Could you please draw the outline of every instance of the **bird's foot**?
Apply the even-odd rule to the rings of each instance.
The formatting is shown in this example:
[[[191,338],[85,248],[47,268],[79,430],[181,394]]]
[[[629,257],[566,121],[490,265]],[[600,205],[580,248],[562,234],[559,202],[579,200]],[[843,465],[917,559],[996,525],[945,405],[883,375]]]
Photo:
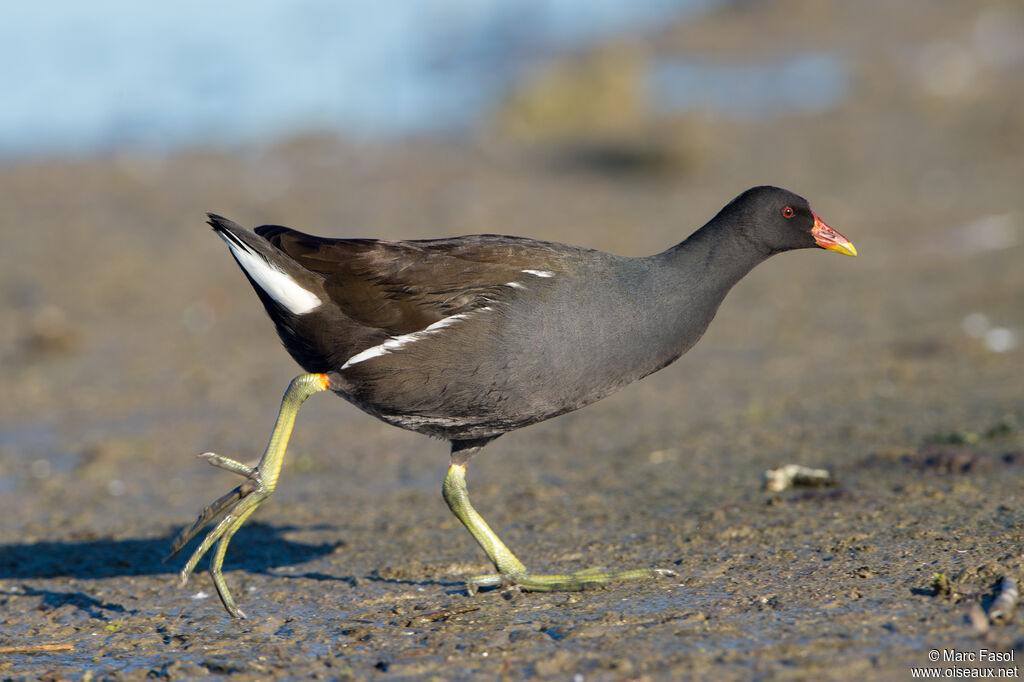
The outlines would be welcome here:
[[[276,422],[266,449],[258,465],[253,467],[213,453],[203,453],[200,457],[206,459],[209,464],[244,477],[244,482],[203,509],[195,522],[189,527],[182,530],[174,541],[168,559],[174,556],[209,523],[222,514],[223,518],[204,538],[180,573],[181,584],[185,585],[201,557],[216,543],[210,563],[209,571],[221,601],[232,617],[245,618],[245,614],[235,603],[228,589],[222,573],[223,560],[230,540],[248,518],[274,491],[281,469],[288,441],[293,428],[298,409],[309,396],[330,389],[330,377],[326,374],[304,374],[293,379],[283,397]]]
[[[589,569],[570,574],[558,574],[546,575],[523,573],[514,575],[496,574],[489,574],[471,577],[466,581],[467,591],[472,596],[481,588],[500,587],[525,591],[551,592],[556,591],[578,591],[594,585],[627,580],[647,579],[663,576],[677,576],[676,572],[667,569],[646,568],[606,572],[601,569]]]
[[[204,453],[198,456],[205,459],[212,465],[245,477],[246,481],[210,504],[203,509],[194,523],[180,532],[172,544],[171,551],[166,560],[172,558],[214,519],[224,513],[223,518],[205,537],[200,545],[191,556],[180,573],[180,584],[184,587],[201,558],[215,543],[220,542],[210,566],[210,573],[219,597],[228,612],[235,618],[246,618],[245,614],[235,603],[228,589],[222,573],[222,562],[230,538],[271,492],[263,481],[258,467],[254,468],[228,458],[212,453]]]

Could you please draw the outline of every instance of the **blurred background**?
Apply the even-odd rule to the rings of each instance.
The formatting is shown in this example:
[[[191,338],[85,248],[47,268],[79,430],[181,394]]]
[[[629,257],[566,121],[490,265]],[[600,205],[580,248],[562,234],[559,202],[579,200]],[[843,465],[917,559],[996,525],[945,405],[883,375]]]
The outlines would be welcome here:
[[[71,2],[12,9],[2,29],[3,87],[9,95],[2,114],[0,152],[7,156],[84,155],[129,148],[165,153],[189,146],[259,144],[305,132],[326,132],[350,137],[384,139],[399,136],[464,132],[478,125],[530,66],[537,66],[555,54],[628,31],[649,29],[710,4],[707,0],[646,0],[632,4],[611,0],[526,3],[503,0],[417,0],[399,5],[315,0],[298,3],[187,2],[171,7],[140,7],[128,1],[108,0],[87,7]]]
[[[168,154],[195,147],[231,148],[266,145],[301,134],[324,133],[362,141],[382,142],[399,138],[493,133],[493,124],[505,133],[629,131],[694,112],[743,120],[822,113],[848,106],[864,87],[878,87],[884,70],[891,85],[911,89],[903,96],[976,97],[991,79],[1010,76],[1022,61],[1021,19],[1011,3],[978,5],[957,36],[929,35],[932,26],[879,28],[872,44],[824,38],[814,24],[845,18],[830,2],[799,2],[787,13],[773,13],[779,26],[751,24],[747,36],[679,34],[688,17],[715,10],[756,15],[758,2],[713,0],[567,0],[553,4],[506,0],[414,0],[400,5],[310,0],[299,3],[179,3],[174,6],[141,8],[126,0],[102,0],[87,6],[70,2],[11,8],[0,31],[4,106],[0,112],[0,155],[6,159],[139,153]]]
[[[681,503],[710,508],[755,488],[761,469],[791,461],[842,468],[871,456],[900,457],[932,437],[967,443],[1018,432],[1024,412],[1024,7],[1015,0],[830,1],[826,0],[419,0],[367,3],[320,0],[142,4],[125,0],[11,4],[0,27],[0,542],[25,548],[40,540],[156,538],[130,570],[154,574],[154,595],[174,569],[151,561],[156,545],[233,482],[190,457],[209,448],[242,459],[258,457],[284,387],[297,369],[283,351],[247,282],[204,224],[204,211],[218,212],[246,225],[278,223],[330,237],[424,238],[483,232],[518,234],[635,255],[655,253],[683,239],[739,192],[758,183],[784,186],[807,197],[818,214],[857,245],[858,259],[803,253],[773,259],[737,286],[704,340],[679,365],[589,409],[502,439],[474,466],[498,527],[515,529],[515,495],[537,488],[548,506],[579,490],[620,486],[610,498],[565,499],[568,511],[643,489],[674,519]],[[301,505],[316,495],[365,511],[366,496],[398,495],[389,517],[423,525],[391,537],[412,555],[444,545],[456,559],[476,550],[458,543],[437,492],[446,462],[444,446],[387,426],[326,397],[304,407],[274,509],[300,526],[349,509]],[[565,455],[576,443],[590,453],[585,467]],[[334,571],[359,573],[358,554],[352,553]],[[448,534],[419,536],[436,525]]]

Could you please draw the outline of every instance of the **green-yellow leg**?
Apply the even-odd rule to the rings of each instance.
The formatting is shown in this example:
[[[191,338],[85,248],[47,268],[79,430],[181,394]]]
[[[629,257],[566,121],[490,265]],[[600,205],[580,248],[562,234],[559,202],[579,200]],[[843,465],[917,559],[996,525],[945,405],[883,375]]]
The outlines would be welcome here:
[[[270,496],[275,488],[298,410],[308,396],[329,389],[329,380],[326,374],[305,374],[297,377],[291,382],[282,400],[276,424],[261,460],[254,468],[222,456],[211,453],[200,455],[213,465],[243,476],[247,479],[244,483],[204,508],[195,523],[181,531],[173,543],[170,558],[177,554],[197,533],[222,512],[226,512],[223,518],[205,537],[179,574],[184,586],[201,557],[216,543],[209,570],[218,594],[225,608],[233,617],[246,618],[244,612],[235,604],[222,574],[222,565],[230,539],[264,500]]]
[[[641,579],[664,575],[676,575],[670,570],[649,568],[607,572],[588,570],[570,574],[540,575],[530,574],[523,563],[509,550],[470,503],[465,480],[466,466],[452,463],[448,471],[443,486],[444,498],[450,509],[472,535],[495,566],[498,573],[471,577],[467,581],[467,590],[472,596],[481,588],[504,585],[530,591],[571,591],[584,589],[588,585],[623,580]]]

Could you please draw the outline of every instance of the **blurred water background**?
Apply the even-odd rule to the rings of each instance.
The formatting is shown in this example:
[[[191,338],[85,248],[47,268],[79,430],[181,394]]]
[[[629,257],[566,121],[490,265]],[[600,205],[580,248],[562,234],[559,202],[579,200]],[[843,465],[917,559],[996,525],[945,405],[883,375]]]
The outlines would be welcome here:
[[[560,0],[556,2],[526,2],[519,0],[411,0],[395,3],[319,0],[138,3],[127,0],[99,0],[89,3],[60,1],[9,4],[0,27],[0,159],[87,155],[125,148],[162,152],[184,147],[249,144],[304,132],[332,132],[356,139],[464,133],[495,108],[518,79],[554,54],[579,49],[616,35],[651,31],[721,3],[715,0]],[[834,54],[787,55],[782,61],[743,68],[666,60],[648,64],[643,81],[645,104],[654,111],[704,107],[741,115],[763,115],[787,107],[822,108],[834,103],[844,90],[843,64]]]

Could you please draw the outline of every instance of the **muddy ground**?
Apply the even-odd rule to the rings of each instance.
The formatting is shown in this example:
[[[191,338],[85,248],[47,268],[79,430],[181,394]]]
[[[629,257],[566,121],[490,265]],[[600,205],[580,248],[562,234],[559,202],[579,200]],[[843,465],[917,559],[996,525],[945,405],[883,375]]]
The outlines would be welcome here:
[[[972,603],[988,607],[1003,576],[1024,580],[1021,546],[1024,459],[1024,80],[1020,53],[993,50],[991,35],[1021,29],[1022,14],[1014,3],[827,3],[774,0],[752,8],[722,10],[627,47],[730,62],[768,58],[794,48],[836,50],[847,62],[850,90],[838,106],[823,113],[741,120],[699,115],[626,121],[569,139],[536,127],[511,134],[498,117],[467,142],[420,142],[371,147],[314,137],[257,150],[20,163],[0,167],[0,648],[0,679],[380,678],[385,679],[904,679],[935,650],[992,650],[1024,658],[1024,637],[1016,620],[980,635],[966,618]],[[564,241],[631,255],[652,253],[680,240],[743,188],[767,182],[796,189],[861,251],[857,260],[812,251],[785,254],[761,266],[734,290],[704,340],[678,363],[594,406],[497,440],[470,467],[469,484],[476,506],[533,571],[653,566],[675,569],[680,576],[568,594],[465,595],[461,580],[489,568],[483,555],[446,509],[439,492],[448,457],[445,444],[381,424],[331,395],[314,396],[302,410],[278,490],[230,545],[225,576],[250,619],[229,620],[203,572],[183,589],[175,581],[183,560],[161,563],[176,530],[237,481],[192,456],[208,449],[245,460],[260,456],[283,389],[295,372],[249,286],[202,220],[207,209],[249,224],[279,222],[320,234],[406,238],[498,231]],[[834,488],[762,491],[761,472],[791,462],[831,469],[839,481]]]

